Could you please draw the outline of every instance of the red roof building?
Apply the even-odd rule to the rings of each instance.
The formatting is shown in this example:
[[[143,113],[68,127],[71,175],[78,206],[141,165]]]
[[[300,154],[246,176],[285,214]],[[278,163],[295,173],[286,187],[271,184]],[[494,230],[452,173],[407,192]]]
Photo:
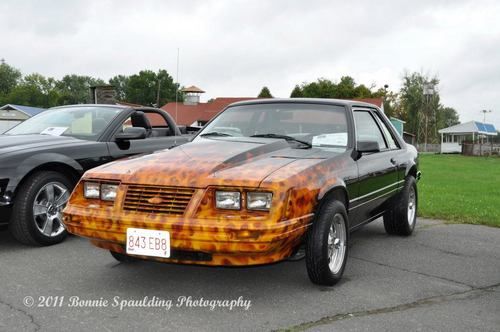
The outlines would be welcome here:
[[[258,98],[246,97],[223,97],[221,98],[216,98],[205,103],[201,102],[195,103],[192,102],[188,103],[182,102],[174,103],[168,103],[161,108],[170,114],[179,125],[194,126],[202,126],[210,120],[230,104],[235,102],[256,99]]]

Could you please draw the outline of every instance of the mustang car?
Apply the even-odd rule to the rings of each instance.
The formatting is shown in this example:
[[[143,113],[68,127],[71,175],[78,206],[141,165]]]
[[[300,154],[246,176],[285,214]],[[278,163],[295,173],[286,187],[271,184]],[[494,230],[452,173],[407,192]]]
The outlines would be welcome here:
[[[7,225],[15,238],[23,243],[33,245],[51,245],[62,241],[67,234],[62,223],[62,211],[74,186],[82,174],[89,169],[120,158],[138,154],[151,152],[187,142],[192,136],[183,136],[172,118],[164,111],[152,108],[133,108],[125,106],[97,105],[79,105],[53,108],[25,121],[0,136],[0,225]]]
[[[384,114],[373,105],[354,101],[315,99],[273,99],[241,102],[232,104],[207,124],[191,142],[162,152],[107,164],[86,172],[74,191],[64,212],[64,222],[69,232],[89,239],[96,246],[110,251],[117,260],[125,262],[139,258],[171,263],[198,264],[217,266],[243,266],[274,263],[294,256],[302,245],[305,249],[305,260],[308,274],[312,282],[323,285],[333,285],[342,277],[348,255],[350,232],[383,215],[385,230],[390,234],[409,236],[415,228],[418,198],[416,182],[419,176],[417,150],[402,140]]]

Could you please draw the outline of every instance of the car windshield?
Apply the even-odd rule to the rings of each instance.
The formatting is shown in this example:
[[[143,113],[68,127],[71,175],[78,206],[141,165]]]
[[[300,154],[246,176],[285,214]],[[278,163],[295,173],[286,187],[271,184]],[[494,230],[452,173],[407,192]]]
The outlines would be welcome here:
[[[58,136],[68,136],[86,140],[97,140],[110,123],[123,109],[110,107],[88,106],[77,106],[71,107],[51,109],[41,113],[23,122],[5,133],[5,135],[25,135],[38,134]]]
[[[340,149],[345,151],[348,141],[346,111],[344,107],[324,104],[292,103],[270,103],[268,104],[253,104],[230,107],[220,114],[201,131],[195,140],[208,139],[231,139],[231,137],[261,137],[275,139],[284,139],[300,148],[319,147]]]

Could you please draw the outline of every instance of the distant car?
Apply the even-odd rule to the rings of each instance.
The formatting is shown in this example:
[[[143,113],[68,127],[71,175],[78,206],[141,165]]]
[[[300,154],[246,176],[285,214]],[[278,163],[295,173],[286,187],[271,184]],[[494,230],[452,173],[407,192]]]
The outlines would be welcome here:
[[[231,105],[205,126],[192,142],[155,154],[117,162],[96,168],[86,173],[74,191],[65,210],[64,222],[69,232],[89,238],[94,245],[109,250],[118,261],[129,261],[138,258],[177,263],[223,266],[242,266],[272,263],[291,257],[304,245],[308,275],[314,283],[333,286],[341,277],[345,268],[349,244],[349,232],[383,215],[386,232],[391,234],[410,235],[415,227],[418,198],[416,182],[419,177],[417,150],[400,138],[385,115],[373,105],[354,101],[303,99],[275,99],[242,102]]]
[[[187,142],[191,137],[182,135],[172,118],[164,111],[152,108],[134,108],[123,106],[99,105],[76,105],[50,109],[25,121],[0,136],[0,223],[7,224],[16,239],[26,244],[37,245],[50,245],[62,241],[67,233],[62,222],[62,211],[74,186],[82,174],[89,169],[120,158],[167,148]]]

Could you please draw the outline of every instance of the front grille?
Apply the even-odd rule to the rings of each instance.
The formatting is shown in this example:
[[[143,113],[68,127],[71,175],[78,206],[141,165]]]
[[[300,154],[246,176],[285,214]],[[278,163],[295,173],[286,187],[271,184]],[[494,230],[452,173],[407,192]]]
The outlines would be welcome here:
[[[194,190],[189,188],[151,186],[147,186],[129,185],[126,195],[124,205],[124,210],[145,213],[150,213],[172,215],[183,215],[192,197]]]

